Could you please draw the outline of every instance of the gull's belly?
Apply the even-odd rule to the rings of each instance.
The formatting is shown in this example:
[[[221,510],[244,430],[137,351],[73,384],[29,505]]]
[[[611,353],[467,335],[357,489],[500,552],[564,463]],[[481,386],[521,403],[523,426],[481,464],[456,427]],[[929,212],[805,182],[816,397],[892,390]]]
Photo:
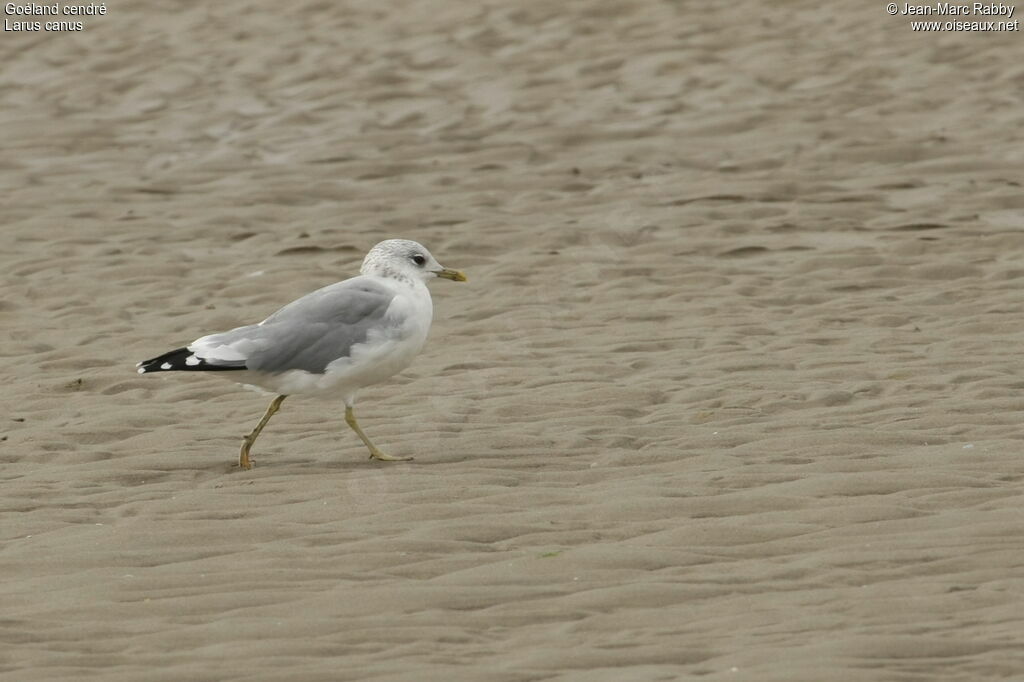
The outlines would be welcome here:
[[[351,386],[359,388],[380,382],[407,368],[422,349],[426,339],[426,334],[419,335],[373,343],[358,344],[353,347],[351,357],[337,360],[329,364],[321,380],[325,391],[337,387]]]

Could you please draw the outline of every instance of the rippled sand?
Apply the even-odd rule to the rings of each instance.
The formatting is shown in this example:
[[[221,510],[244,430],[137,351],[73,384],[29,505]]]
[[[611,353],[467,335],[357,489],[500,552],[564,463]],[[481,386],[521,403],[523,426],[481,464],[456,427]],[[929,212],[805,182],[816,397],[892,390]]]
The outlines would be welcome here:
[[[114,4],[77,34],[4,34],[0,46],[1,325],[0,495],[0,672],[14,680],[635,680],[922,681],[1019,678],[1024,672],[1021,638],[1021,452],[1024,199],[1021,188],[1020,34],[916,34],[881,6],[680,2],[266,3],[230,1],[160,6]],[[382,447],[415,463],[369,463],[337,404],[301,398],[288,401],[258,442],[253,472],[233,471],[239,441],[264,410],[266,399],[209,376],[136,376],[133,363],[206,333],[257,320],[301,294],[354,273],[367,247],[384,237],[413,237],[471,277],[467,285],[436,284],[433,338],[410,372],[363,395],[360,421]]]

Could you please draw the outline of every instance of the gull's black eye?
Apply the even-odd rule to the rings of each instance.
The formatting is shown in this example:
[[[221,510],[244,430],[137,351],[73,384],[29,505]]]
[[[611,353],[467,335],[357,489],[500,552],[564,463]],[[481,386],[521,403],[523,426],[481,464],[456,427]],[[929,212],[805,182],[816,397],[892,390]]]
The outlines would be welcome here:
[[[418,266],[422,266],[426,263],[426,259],[423,255],[419,254],[414,254],[411,258],[414,263]]]

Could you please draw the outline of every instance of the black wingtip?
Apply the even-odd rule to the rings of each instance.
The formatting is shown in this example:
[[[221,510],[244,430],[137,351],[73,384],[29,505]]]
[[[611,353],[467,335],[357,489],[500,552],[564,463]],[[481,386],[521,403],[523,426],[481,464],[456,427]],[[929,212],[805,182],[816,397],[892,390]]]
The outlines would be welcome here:
[[[242,362],[219,364],[210,364],[206,360],[196,357],[188,348],[182,347],[151,359],[143,361],[137,364],[137,372],[141,374],[166,371],[220,371],[243,370],[247,369]]]

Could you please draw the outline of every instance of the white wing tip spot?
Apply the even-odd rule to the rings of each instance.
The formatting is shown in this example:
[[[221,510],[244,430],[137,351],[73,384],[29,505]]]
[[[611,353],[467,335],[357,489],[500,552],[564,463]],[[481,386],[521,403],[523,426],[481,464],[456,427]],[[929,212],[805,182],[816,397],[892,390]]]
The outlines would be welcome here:
[[[146,373],[146,369],[140,367],[137,369],[137,373],[142,374]]]
[[[161,364],[161,369],[166,370],[170,370],[172,366],[170,362],[165,362]]]
[[[199,359],[194,354],[189,356],[185,360],[185,364],[188,366],[195,366],[201,363]]]

